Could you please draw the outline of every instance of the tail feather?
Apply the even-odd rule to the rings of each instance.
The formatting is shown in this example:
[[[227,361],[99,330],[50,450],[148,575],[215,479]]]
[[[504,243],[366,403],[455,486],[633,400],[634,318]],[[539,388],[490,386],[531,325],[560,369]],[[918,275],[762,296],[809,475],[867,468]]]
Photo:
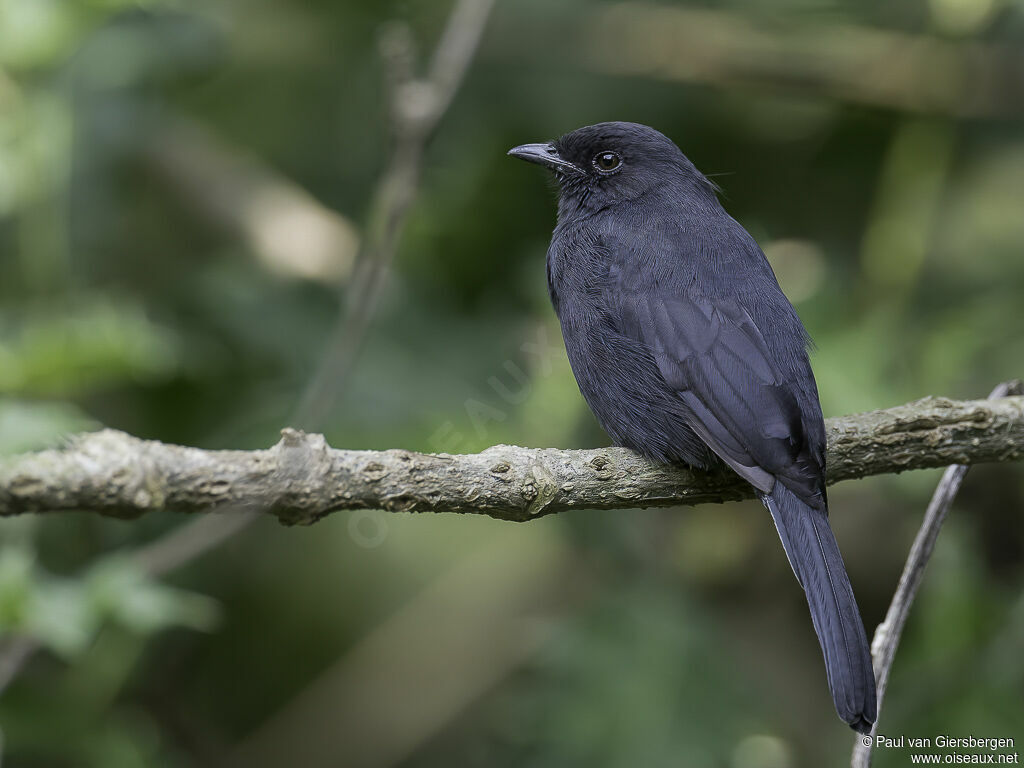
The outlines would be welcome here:
[[[824,512],[808,506],[780,482],[776,482],[771,494],[762,498],[770,511],[796,577],[805,590],[812,619],[823,652],[829,686],[839,716],[859,733],[869,733],[876,718],[876,701],[875,682],[868,642],[861,617],[839,549]]]

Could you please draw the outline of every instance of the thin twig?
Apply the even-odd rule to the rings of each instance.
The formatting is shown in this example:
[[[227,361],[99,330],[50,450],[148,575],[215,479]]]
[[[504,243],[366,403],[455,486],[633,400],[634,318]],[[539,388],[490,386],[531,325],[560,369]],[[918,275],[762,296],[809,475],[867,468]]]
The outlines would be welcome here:
[[[394,259],[409,209],[419,189],[424,151],[463,80],[480,40],[494,0],[458,0],[432,58],[427,78],[421,81],[411,78],[411,37],[404,26],[392,27],[382,40],[381,48],[391,84],[392,112],[395,145],[389,165],[374,194],[369,227],[357,264],[356,272],[345,293],[345,308],[331,335],[332,340],[319,369],[304,394],[297,418],[292,423],[302,429],[317,429],[324,423],[346,389],[356,360],[386,283],[387,274]]]
[[[942,525],[969,469],[968,465],[956,464],[947,468],[934,493],[909,553],[897,587],[884,620],[877,628],[872,643],[872,654],[876,677],[877,707],[880,715],[896,651],[911,608],[923,579],[924,571],[931,556]],[[880,718],[877,718],[871,734],[856,737],[851,760],[851,768],[869,768],[872,760],[874,740]],[[990,394],[989,399],[1001,398],[1022,392],[1021,381],[1000,383]]]

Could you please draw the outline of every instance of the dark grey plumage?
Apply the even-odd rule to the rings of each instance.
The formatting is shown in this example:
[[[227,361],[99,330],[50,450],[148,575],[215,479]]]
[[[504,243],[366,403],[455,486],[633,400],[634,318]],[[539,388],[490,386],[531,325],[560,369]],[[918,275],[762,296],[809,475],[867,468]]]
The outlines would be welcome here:
[[[552,168],[559,183],[558,219],[547,258],[549,293],[561,323],[569,360],[582,393],[600,423],[615,442],[657,460],[707,467],[721,459],[756,488],[773,518],[796,577],[803,587],[824,655],[829,684],[839,716],[856,730],[867,734],[876,716],[875,683],[866,635],[843,562],[828,522],[825,486],[825,434],[815,381],[807,358],[807,334],[755,240],[720,206],[715,188],[667,137],[644,125],[615,122],[583,127],[550,144],[522,145],[509,153]]]

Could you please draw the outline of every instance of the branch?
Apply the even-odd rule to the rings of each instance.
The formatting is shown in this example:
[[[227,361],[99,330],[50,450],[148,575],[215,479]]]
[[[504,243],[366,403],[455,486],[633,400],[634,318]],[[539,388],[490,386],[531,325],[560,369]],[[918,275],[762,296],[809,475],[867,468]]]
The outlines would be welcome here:
[[[927,508],[923,521],[912,545],[897,587],[884,620],[876,629],[872,644],[872,652],[876,678],[877,708],[880,715],[896,651],[912,605],[922,582],[925,568],[932,554],[941,527],[969,469],[963,462],[948,467],[942,477]],[[873,739],[878,730],[879,716],[870,735],[856,738],[851,761],[852,768],[870,768],[872,757]],[[1008,394],[1021,393],[1022,381],[1002,383],[989,395],[990,399],[1004,398]]]
[[[285,524],[310,523],[336,510],[378,508],[391,511],[476,513],[517,522],[572,508],[608,509],[697,504],[751,497],[752,489],[726,468],[708,472],[651,463],[628,449],[564,450],[496,446],[472,455],[424,454],[401,450],[359,451],[330,449],[322,436],[285,429],[280,443],[263,451],[209,451],[148,441],[110,430],[75,437],[67,448],[16,457],[0,463],[0,516],[77,509],[128,518],[164,508],[201,513],[230,509],[266,510]],[[828,420],[828,482],[944,465],[1017,460],[1024,456],[1024,395],[993,400],[957,401],[932,397],[894,408]]]

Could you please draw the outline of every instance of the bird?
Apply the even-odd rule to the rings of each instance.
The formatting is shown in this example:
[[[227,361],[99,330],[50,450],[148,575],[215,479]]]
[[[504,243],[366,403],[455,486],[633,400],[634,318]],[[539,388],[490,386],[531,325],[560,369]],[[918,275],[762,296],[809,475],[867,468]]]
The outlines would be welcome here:
[[[655,461],[708,469],[724,463],[753,487],[772,518],[797,581],[803,587],[824,659],[828,683],[838,716],[860,734],[869,734],[877,715],[875,681],[865,629],[836,539],[829,524],[826,488],[826,436],[816,383],[809,360],[810,337],[754,238],[720,205],[718,189],[667,136],[648,126],[629,122],[606,122],[579,128],[553,141],[515,146],[507,154],[552,170],[558,189],[557,218],[546,260],[549,296],[560,322],[567,355],[582,396],[612,441]]]

